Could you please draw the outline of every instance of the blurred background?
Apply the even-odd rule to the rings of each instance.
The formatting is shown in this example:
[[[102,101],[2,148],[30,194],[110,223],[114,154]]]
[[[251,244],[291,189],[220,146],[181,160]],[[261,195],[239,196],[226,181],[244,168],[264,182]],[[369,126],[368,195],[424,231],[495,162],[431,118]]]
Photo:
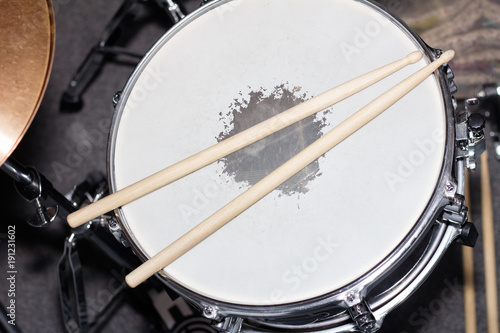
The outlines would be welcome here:
[[[155,1],[128,1],[134,6],[124,18],[119,34],[105,35],[106,27],[127,1],[118,0],[52,0],[56,29],[55,55],[48,85],[36,117],[13,155],[23,165],[36,167],[62,194],[69,193],[90,174],[106,173],[107,136],[113,112],[113,95],[122,89],[141,57],[174,23],[174,17]],[[457,98],[471,98],[491,91],[500,80],[500,1],[472,0],[390,0],[382,2],[389,10],[402,18],[432,47],[457,50],[457,55],[451,64],[458,89]],[[23,332],[65,332],[65,322],[61,312],[61,303],[58,282],[58,262],[63,253],[65,240],[71,232],[60,219],[42,228],[33,228],[24,221],[34,214],[34,207],[18,195],[11,179],[0,171],[0,205],[2,213],[0,235],[0,267],[7,267],[7,225],[16,225],[16,328]],[[122,282],[124,274],[123,267],[106,258],[88,240],[78,243],[88,311],[91,317],[103,312],[102,320],[93,331],[113,332],[211,332],[210,327],[183,303],[147,289],[142,296],[124,289]],[[465,332],[464,316],[462,246],[454,243],[429,279],[408,301],[387,316],[381,332]],[[494,117],[499,111],[497,101],[493,99],[478,110],[487,116],[487,144],[495,221],[500,215],[500,163],[495,154],[495,134],[497,129]],[[473,253],[476,297],[477,332],[487,332],[483,250],[483,237],[480,237]],[[471,219],[482,233],[480,172],[474,172],[470,180],[471,192],[470,201]],[[82,100],[69,95],[71,80],[92,49],[97,50],[87,65],[96,67],[95,75],[81,78],[82,82],[88,79],[88,86],[76,88]],[[178,0],[180,10],[187,15],[200,6],[200,0]],[[0,302],[6,307],[8,283],[1,282],[0,287]],[[124,49],[98,47],[100,39]],[[160,302],[164,311],[156,312],[154,301]],[[67,330],[79,331],[66,323]],[[494,234],[499,237],[498,225]]]

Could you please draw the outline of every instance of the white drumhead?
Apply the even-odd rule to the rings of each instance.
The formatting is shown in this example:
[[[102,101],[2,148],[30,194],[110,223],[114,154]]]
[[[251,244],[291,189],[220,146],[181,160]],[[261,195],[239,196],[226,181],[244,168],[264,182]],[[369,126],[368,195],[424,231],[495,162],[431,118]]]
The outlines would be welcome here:
[[[422,48],[414,39],[381,11],[365,2],[346,0],[235,0],[216,3],[196,13],[163,37],[141,63],[122,94],[113,129],[110,153],[110,170],[113,190],[118,190],[212,145],[249,124]],[[301,172],[291,181],[276,190],[164,270],[170,279],[200,295],[224,302],[246,305],[272,305],[302,301],[334,291],[362,276],[388,256],[410,231],[426,207],[435,189],[442,167],[445,144],[445,109],[437,78],[431,77],[379,117]],[[281,163],[389,88],[429,62],[426,58],[301,124],[234,154],[122,208],[123,224],[137,247],[148,257],[155,254],[244,191]]]

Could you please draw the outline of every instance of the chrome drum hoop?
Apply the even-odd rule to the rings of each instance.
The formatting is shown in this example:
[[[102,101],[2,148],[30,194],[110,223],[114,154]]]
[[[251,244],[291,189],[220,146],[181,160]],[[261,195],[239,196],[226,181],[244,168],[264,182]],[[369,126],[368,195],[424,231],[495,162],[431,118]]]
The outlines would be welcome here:
[[[270,328],[284,330],[294,329],[331,332],[348,331],[356,327],[350,321],[350,316],[344,314],[346,307],[346,300],[351,294],[355,294],[355,298],[366,298],[377,321],[381,321],[385,315],[399,304],[425,280],[448,246],[459,234],[456,226],[436,221],[450,199],[445,190],[447,183],[457,183],[453,174],[455,142],[454,124],[455,124],[454,110],[446,73],[439,70],[439,82],[446,109],[446,123],[447,121],[445,155],[438,183],[431,200],[412,230],[401,244],[386,258],[378,265],[360,278],[346,286],[329,294],[298,303],[269,306],[250,306],[221,302],[202,296],[187,289],[162,274],[156,275],[169,287],[203,311],[209,308],[216,311],[210,315],[204,314],[215,319],[234,317],[248,319],[251,324],[242,327],[242,332],[258,332],[252,325],[259,326],[265,331]],[[432,233],[432,239],[427,248],[425,259],[419,267],[415,267],[415,276],[408,272],[409,278],[397,283],[403,287],[393,294],[370,296],[370,292],[380,281],[384,277],[391,274],[418,245],[424,236],[430,232]],[[148,59],[172,36],[209,10],[228,3],[233,0],[218,0],[210,3],[191,14],[169,31],[147,54],[144,59]],[[329,314],[328,319],[313,318],[316,323],[294,325],[280,324],[281,319],[292,319],[303,314],[322,312],[326,308],[334,308],[335,312]],[[113,164],[110,160],[114,150],[115,132],[122,115],[115,111],[111,127],[108,161],[109,179],[112,191],[117,190],[113,176]],[[430,48],[398,18],[385,12],[388,16],[424,49],[428,58],[435,59],[439,52]],[[122,211],[118,208],[116,215],[125,235],[136,252],[143,260],[147,259],[127,224]],[[368,1],[364,1],[378,10],[384,10],[380,5]],[[131,89],[129,82],[123,91]],[[117,110],[124,108],[119,101]],[[143,68],[145,60],[137,68]]]

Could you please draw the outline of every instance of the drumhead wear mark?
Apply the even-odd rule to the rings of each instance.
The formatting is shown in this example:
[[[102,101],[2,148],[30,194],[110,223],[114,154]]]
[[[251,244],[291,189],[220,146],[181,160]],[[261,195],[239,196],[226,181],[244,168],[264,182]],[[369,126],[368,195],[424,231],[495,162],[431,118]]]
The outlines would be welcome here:
[[[323,129],[328,124],[325,115],[330,111],[326,110],[316,116],[311,116],[234,153],[222,159],[220,163],[224,163],[223,172],[244,186],[251,186],[321,137]],[[275,87],[270,93],[264,88],[250,91],[247,97],[236,98],[229,107],[230,111],[226,113],[219,113],[220,120],[224,128],[216,139],[220,142],[234,135],[311,98],[306,92],[302,92],[301,87],[290,86],[286,83]],[[282,195],[304,194],[308,192],[307,184],[321,175],[318,161],[316,160],[277,188]]]

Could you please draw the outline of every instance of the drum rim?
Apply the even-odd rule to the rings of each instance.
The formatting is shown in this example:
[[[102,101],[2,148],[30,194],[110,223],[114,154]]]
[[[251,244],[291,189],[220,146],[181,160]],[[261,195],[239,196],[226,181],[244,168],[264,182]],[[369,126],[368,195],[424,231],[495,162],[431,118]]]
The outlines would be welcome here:
[[[313,311],[328,304],[337,305],[345,310],[345,299],[348,293],[359,290],[365,293],[376,284],[380,277],[393,272],[395,268],[387,269],[387,267],[397,266],[404,258],[406,253],[413,250],[422,238],[422,234],[427,234],[433,225],[435,219],[449,200],[445,194],[445,186],[454,179],[452,172],[455,144],[454,109],[446,78],[446,73],[439,69],[438,82],[443,100],[445,112],[446,136],[443,157],[440,174],[434,191],[425,209],[416,223],[399,245],[385,258],[380,261],[377,265],[358,278],[342,288],[329,292],[328,294],[293,303],[270,305],[247,305],[235,304],[212,299],[194,292],[167,277],[162,271],[155,275],[170,288],[202,310],[208,307],[216,310],[216,314],[222,317],[233,316],[256,319],[284,318],[288,318],[305,311]],[[122,91],[127,93],[133,88],[136,77],[142,73],[150,58],[172,37],[197,18],[214,8],[236,0],[214,0],[191,13],[164,34],[151,48],[142,59],[128,79]],[[356,0],[382,13],[402,30],[419,45],[430,60],[435,60],[440,52],[430,47],[403,21],[396,15],[383,6],[371,0]],[[112,192],[116,191],[116,185],[114,175],[114,165],[112,158],[115,149],[116,135],[124,107],[124,98],[120,99],[115,107],[110,128],[107,157],[108,182]],[[144,261],[148,259],[129,227],[121,208],[117,208],[114,212],[122,231],[137,255]],[[453,241],[456,236],[446,238],[445,249]],[[402,299],[388,309],[385,313],[389,312],[405,299]],[[391,301],[377,300],[381,307]],[[455,229],[456,227],[449,225],[446,230]],[[420,277],[420,285],[427,276]],[[330,323],[325,321],[318,323],[323,325]],[[441,257],[444,253],[444,249],[437,256]],[[344,321],[350,318],[346,313]]]

